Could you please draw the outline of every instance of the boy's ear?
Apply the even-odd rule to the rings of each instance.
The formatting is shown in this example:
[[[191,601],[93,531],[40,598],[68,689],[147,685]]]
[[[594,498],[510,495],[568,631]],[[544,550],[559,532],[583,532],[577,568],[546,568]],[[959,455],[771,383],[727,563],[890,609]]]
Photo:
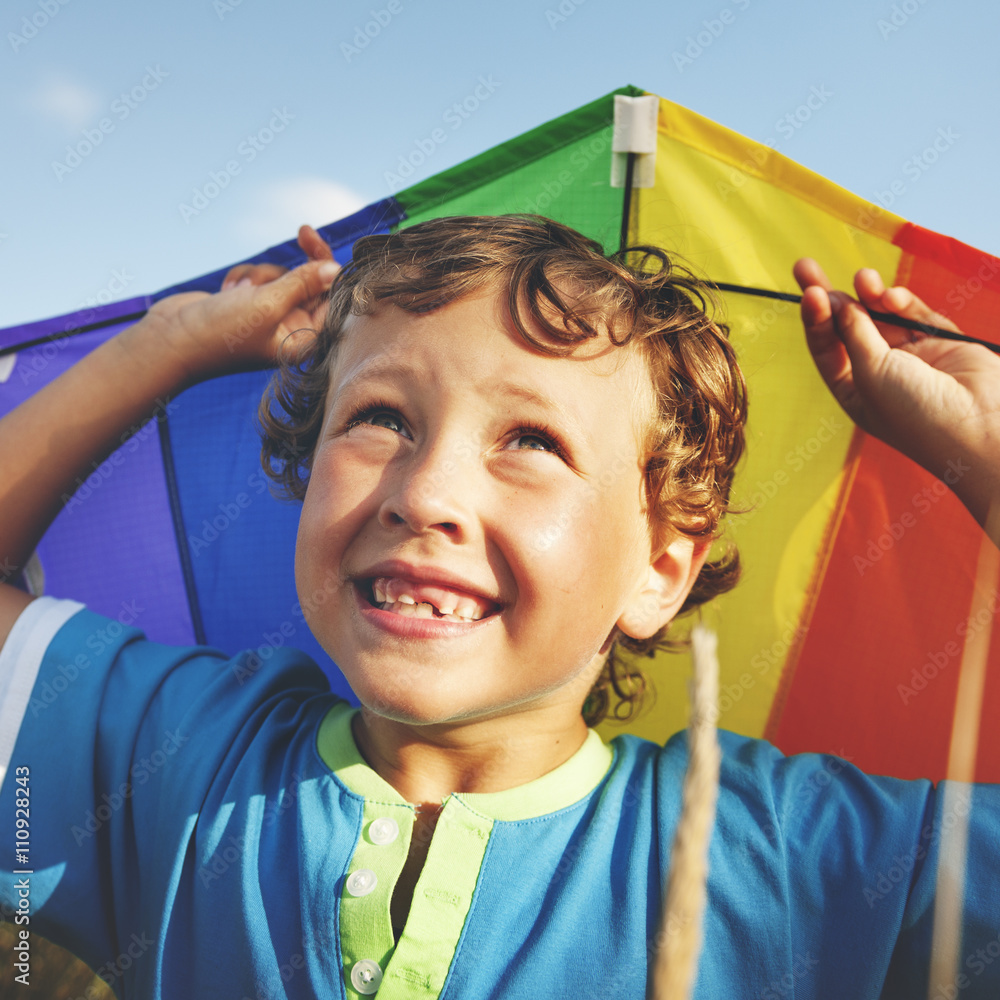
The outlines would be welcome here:
[[[673,619],[683,605],[709,553],[712,541],[697,541],[684,536],[676,536],[650,564],[647,577],[639,584],[617,622],[618,629],[631,638],[647,640]]]

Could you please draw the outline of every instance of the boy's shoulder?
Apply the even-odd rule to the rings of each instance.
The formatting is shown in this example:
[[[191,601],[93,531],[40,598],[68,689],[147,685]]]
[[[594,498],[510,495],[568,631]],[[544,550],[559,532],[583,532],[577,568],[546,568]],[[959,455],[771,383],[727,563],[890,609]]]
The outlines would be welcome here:
[[[898,808],[910,813],[922,810],[934,789],[930,781],[866,775],[847,756],[828,753],[803,753],[787,755],[766,740],[719,729],[718,734],[721,753],[718,808],[721,823],[727,823],[729,814],[765,817],[767,822],[794,825],[811,821],[818,813],[845,810],[854,813],[882,808],[887,814]],[[640,789],[670,811],[678,808],[688,761],[686,734],[683,730],[670,737],[663,745],[627,733],[616,737],[610,742],[616,753],[614,769],[638,795]]]
[[[129,740],[143,733],[155,740],[182,727],[191,746],[223,745],[267,706],[268,730],[293,730],[298,706],[317,695],[333,700],[325,675],[308,655],[290,648],[274,649],[266,660],[251,650],[233,656],[206,646],[172,646],[151,641],[134,625],[98,614],[76,602],[43,597],[31,602],[19,618],[0,652],[0,720],[6,733],[23,749],[37,742],[43,748],[57,737],[61,745],[117,747],[124,759],[133,751]]]

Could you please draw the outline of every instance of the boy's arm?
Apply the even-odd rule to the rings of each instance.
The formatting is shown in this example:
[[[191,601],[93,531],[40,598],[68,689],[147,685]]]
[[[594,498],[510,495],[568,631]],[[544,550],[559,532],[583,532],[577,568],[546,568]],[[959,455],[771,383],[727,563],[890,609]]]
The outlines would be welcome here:
[[[187,293],[162,300],[139,322],[99,347],[0,421],[0,581],[8,580],[23,566],[61,506],[61,499],[90,467],[113,452],[128,435],[153,415],[158,401],[212,375],[267,366],[273,362],[280,344],[291,334],[315,327],[320,306],[318,297],[328,288],[338,268],[331,260],[315,260],[259,286],[259,273],[217,294]],[[0,582],[0,646],[31,597],[7,583]]]
[[[861,428],[891,445],[941,479],[951,469],[952,489],[994,541],[1000,547],[1000,357],[981,345],[939,339],[873,320],[848,294],[834,290],[817,262],[805,258],[796,263],[794,273],[803,290],[802,315],[808,343],[819,372],[841,406]],[[864,269],[855,276],[856,297],[867,308],[958,331],[948,319],[934,312],[904,287],[886,288],[876,271]]]

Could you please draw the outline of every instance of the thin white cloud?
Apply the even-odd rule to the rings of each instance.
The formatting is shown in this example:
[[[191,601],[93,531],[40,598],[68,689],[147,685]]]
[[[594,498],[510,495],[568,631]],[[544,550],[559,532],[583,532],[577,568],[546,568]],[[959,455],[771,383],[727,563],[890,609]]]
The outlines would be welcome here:
[[[362,197],[352,190],[335,182],[316,177],[300,177],[274,182],[265,188],[255,201],[254,210],[239,222],[240,235],[257,242],[263,247],[294,237],[300,225],[307,223],[317,227],[333,222],[362,208],[366,203]]]
[[[27,94],[24,102],[26,109],[39,115],[51,123],[59,125],[69,134],[75,134],[92,123],[99,114],[102,104],[100,94],[91,87],[63,76],[48,76]]]

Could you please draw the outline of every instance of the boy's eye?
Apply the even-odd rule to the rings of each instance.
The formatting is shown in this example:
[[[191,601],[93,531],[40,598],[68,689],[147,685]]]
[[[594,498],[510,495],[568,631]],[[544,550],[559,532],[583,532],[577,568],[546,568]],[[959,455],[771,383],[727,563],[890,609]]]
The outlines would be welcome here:
[[[532,450],[552,453],[559,456],[563,454],[562,449],[553,436],[540,428],[533,428],[528,427],[518,429],[510,438],[506,447],[512,450]]]
[[[365,422],[378,426],[384,427],[400,434],[404,429],[402,421],[399,417],[390,412],[380,411],[369,416]]]
[[[549,451],[553,449],[550,443],[537,435],[531,434],[523,434],[514,439],[511,443],[512,447],[518,450],[532,450]]]
[[[361,425],[368,425],[386,428],[392,432],[409,436],[405,423],[399,414],[393,410],[384,408],[366,408],[355,413],[347,420],[346,427],[347,431]]]

